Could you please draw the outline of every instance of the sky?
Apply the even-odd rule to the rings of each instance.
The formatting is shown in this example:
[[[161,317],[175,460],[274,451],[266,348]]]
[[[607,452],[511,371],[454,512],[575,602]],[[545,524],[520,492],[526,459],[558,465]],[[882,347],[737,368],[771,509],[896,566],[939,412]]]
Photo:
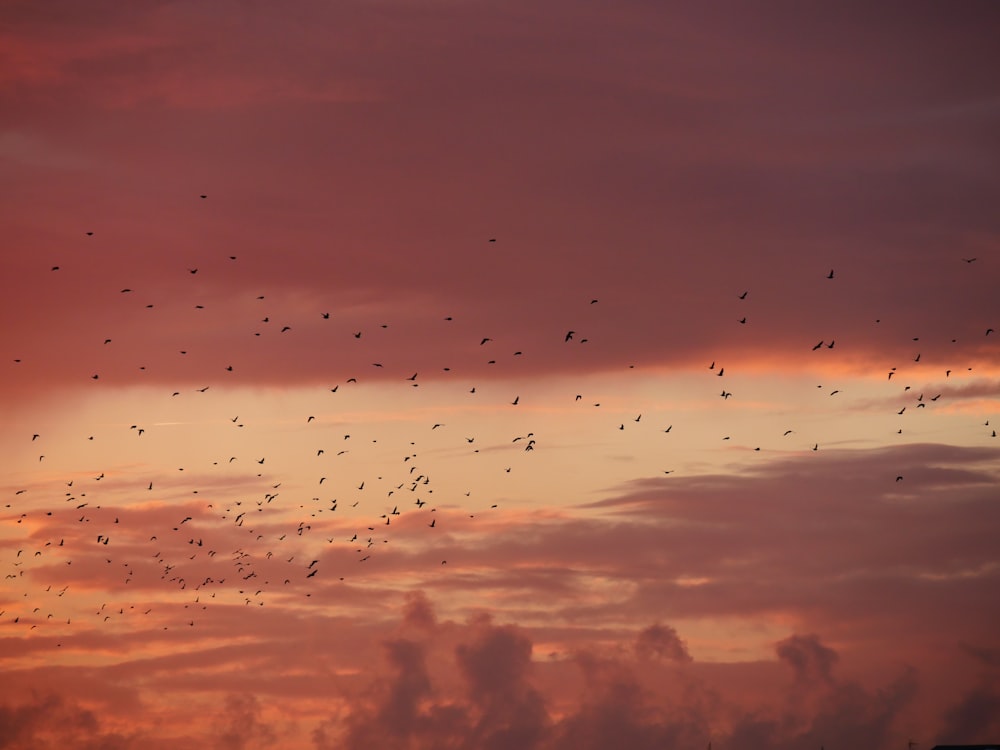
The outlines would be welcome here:
[[[716,3],[337,0],[93,3],[0,1],[0,551],[0,748],[482,750],[908,748],[1000,739],[1000,552],[1000,137],[1000,9],[993,3]]]

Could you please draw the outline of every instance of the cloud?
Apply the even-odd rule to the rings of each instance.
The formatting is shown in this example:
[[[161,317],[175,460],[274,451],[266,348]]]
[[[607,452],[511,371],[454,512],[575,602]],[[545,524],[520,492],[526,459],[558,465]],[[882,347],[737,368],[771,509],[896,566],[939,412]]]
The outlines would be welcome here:
[[[942,743],[956,744],[961,743],[982,743],[994,740],[1000,731],[1000,694],[992,682],[984,682],[966,691],[953,705],[947,708],[943,717],[943,724],[937,735]]]
[[[679,637],[675,629],[667,625],[656,623],[640,631],[635,640],[634,647],[637,657],[642,660],[659,659],[665,659],[680,662],[688,662],[692,659],[683,640]]]
[[[460,644],[455,651],[456,662],[468,688],[470,699],[478,712],[469,739],[473,745],[485,748],[535,748],[544,735],[548,721],[547,712],[541,695],[527,683],[531,668],[532,642],[525,633],[511,626],[494,626],[485,618],[473,625],[479,638],[469,644]]]
[[[477,616],[462,626],[441,622],[425,643],[404,640],[387,641],[384,651],[389,672],[373,685],[377,698],[365,708],[356,708],[347,721],[346,743],[356,747],[370,747],[393,740],[399,747],[483,748],[543,750],[588,750],[622,745],[637,750],[700,745],[710,740],[754,750],[794,748],[811,742],[887,749],[895,721],[911,702],[917,682],[909,670],[884,687],[871,691],[852,681],[837,681],[831,671],[839,656],[815,635],[793,635],[777,644],[778,657],[792,665],[798,679],[811,681],[816,689],[813,704],[797,700],[797,685],[782,703],[772,703],[756,712],[720,697],[688,678],[666,698],[657,683],[641,684],[630,661],[580,650],[567,665],[578,669],[578,679],[550,681],[547,693],[539,691],[540,670],[564,668],[557,663],[531,665],[532,642],[528,632],[510,625],[495,625],[489,617]],[[426,654],[441,640],[458,639],[451,664],[437,662],[430,670]],[[676,632],[667,625],[644,629],[645,638],[678,646]],[[314,739],[320,748],[334,747],[337,724],[329,721]],[[458,682],[453,682],[444,675],[456,666]],[[571,684],[580,686],[577,694],[566,688]]]
[[[218,747],[227,750],[242,750],[249,747],[266,747],[276,743],[277,737],[273,729],[260,721],[260,710],[257,698],[251,694],[227,695],[221,716],[225,718],[227,726],[221,730],[217,738]]]
[[[437,624],[435,613],[429,599],[422,590],[408,592],[405,596],[405,604],[403,618],[403,625],[430,632],[434,630]]]
[[[776,654],[793,668],[797,684],[808,685],[818,682],[833,684],[832,670],[838,659],[836,652],[820,643],[818,636],[812,634],[808,635],[794,635],[776,644]]]
[[[96,713],[53,692],[42,694],[35,694],[26,702],[22,700],[13,704],[0,705],[0,747],[11,750],[58,750],[65,747],[76,747],[82,750],[139,750],[144,747],[153,750],[165,750],[167,746],[154,738],[134,733],[122,733],[105,729]]]
[[[86,667],[95,683],[89,688],[64,670],[57,679],[63,691],[71,684],[83,690],[81,697],[49,691],[30,701],[14,699],[0,705],[0,734],[15,748],[64,746],[160,749],[182,740],[187,748],[301,748],[308,737],[318,750],[338,747],[467,750],[593,750],[620,745],[639,750],[706,745],[708,741],[755,750],[791,750],[804,746],[862,747],[891,750],[902,729],[938,720],[940,737],[976,738],[995,730],[996,691],[985,682],[973,685],[942,713],[918,719],[912,709],[919,684],[914,670],[904,668],[889,680],[838,678],[832,667],[842,658],[817,635],[794,633],[776,644],[775,655],[796,677],[781,690],[768,689],[779,663],[705,664],[690,660],[682,671],[668,660],[648,659],[624,649],[602,649],[590,643],[559,659],[538,659],[533,631],[480,614],[461,623],[437,617],[428,598],[421,601],[435,625],[407,623],[414,596],[402,603],[395,627],[388,623],[376,633],[362,622],[296,624],[294,632],[316,632],[315,643],[291,637],[287,618],[275,612],[272,629],[259,630],[252,646],[244,642],[221,649],[164,655],[158,663],[142,659],[107,667]],[[117,686],[155,682],[158,700],[179,689],[193,720],[186,727],[162,727],[146,702],[126,710],[108,693],[91,708],[79,708],[85,692],[93,698],[102,695],[101,680]],[[356,677],[334,680],[323,664],[345,664],[343,655],[330,662],[330,631],[349,639],[381,636],[380,658],[358,648]],[[237,689],[251,671],[274,689],[267,701]],[[672,626],[659,624],[640,632],[656,643],[679,644]],[[243,639],[246,616],[235,607],[227,638]],[[418,639],[398,636],[406,627],[416,631]],[[744,695],[737,686],[745,680],[751,691]],[[29,684],[21,673],[13,676],[20,685]]]

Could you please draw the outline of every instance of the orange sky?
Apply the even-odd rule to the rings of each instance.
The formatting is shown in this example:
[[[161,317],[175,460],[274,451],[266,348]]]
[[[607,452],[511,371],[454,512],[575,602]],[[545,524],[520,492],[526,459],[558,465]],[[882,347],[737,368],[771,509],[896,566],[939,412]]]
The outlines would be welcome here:
[[[15,748],[631,748],[885,748],[996,740],[1000,733],[997,531],[1000,527],[1000,304],[997,10],[989,3],[817,7],[624,3],[295,2],[273,7],[250,3],[7,3],[0,6],[0,221],[0,568],[0,746]]]

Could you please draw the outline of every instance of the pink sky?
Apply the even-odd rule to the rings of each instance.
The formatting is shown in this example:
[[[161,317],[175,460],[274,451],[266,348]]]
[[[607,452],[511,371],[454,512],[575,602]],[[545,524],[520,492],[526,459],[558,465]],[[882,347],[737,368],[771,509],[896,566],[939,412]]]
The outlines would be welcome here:
[[[0,254],[0,746],[15,748],[489,748],[495,750],[899,748],[1000,738],[999,556],[1000,418],[1000,68],[993,3],[774,4],[343,2],[288,2],[5,3],[0,8],[0,214],[5,234]]]

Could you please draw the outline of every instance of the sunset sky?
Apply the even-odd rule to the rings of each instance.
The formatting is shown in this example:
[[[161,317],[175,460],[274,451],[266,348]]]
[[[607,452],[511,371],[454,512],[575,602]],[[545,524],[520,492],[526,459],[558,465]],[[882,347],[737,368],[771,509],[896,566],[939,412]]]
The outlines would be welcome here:
[[[812,3],[384,0],[4,2],[0,22],[0,747],[101,749],[704,750],[899,750],[1000,739],[1000,51],[1000,6],[991,2]]]

